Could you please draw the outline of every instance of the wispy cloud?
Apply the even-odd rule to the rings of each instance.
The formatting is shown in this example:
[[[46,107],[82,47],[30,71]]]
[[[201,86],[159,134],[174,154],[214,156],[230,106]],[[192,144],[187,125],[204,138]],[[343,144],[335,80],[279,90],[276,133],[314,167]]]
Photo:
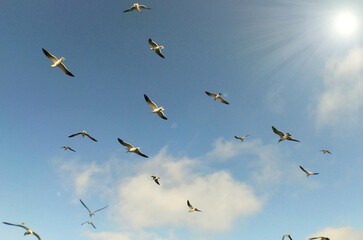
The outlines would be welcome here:
[[[105,177],[110,170],[109,165],[105,164],[102,166],[97,165],[95,162],[87,163],[83,163],[75,159],[65,161],[57,161],[57,168],[61,176],[66,184],[71,184],[74,188],[75,194],[77,198],[83,196],[89,189],[91,187],[94,189],[104,189],[103,184],[101,184],[100,178],[102,178],[104,184],[107,179]]]
[[[319,96],[315,113],[318,126],[323,126],[325,125],[334,126],[338,124],[358,124],[360,116],[359,113],[363,105],[363,96],[361,96],[363,89],[363,77],[362,73],[363,67],[363,48],[355,48],[349,52],[349,53],[345,58],[339,59],[341,58],[332,59],[327,63],[325,72],[324,83],[325,88]]]
[[[325,236],[335,240],[348,240],[346,239],[353,240],[362,240],[363,238],[363,229],[357,230],[350,226],[346,226],[342,227],[328,227],[316,233],[311,235],[311,237],[318,236]]]

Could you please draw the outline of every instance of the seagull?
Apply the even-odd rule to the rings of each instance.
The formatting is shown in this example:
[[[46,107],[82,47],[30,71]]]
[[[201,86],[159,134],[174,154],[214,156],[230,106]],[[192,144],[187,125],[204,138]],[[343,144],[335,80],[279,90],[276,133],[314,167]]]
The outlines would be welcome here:
[[[65,66],[62,62],[66,60],[64,59],[66,58],[62,57],[59,59],[58,59],[53,55],[51,54],[43,48],[42,49],[44,53],[47,57],[47,58],[53,62],[53,66],[52,64],[51,67],[57,67],[57,66],[66,74],[72,77],[74,77],[74,76]]]
[[[27,230],[26,231],[24,234],[24,236],[29,234],[33,234],[34,235],[40,240],[41,240],[40,236],[35,232],[31,230],[27,227],[23,225],[19,224],[15,224],[6,222],[3,222],[4,224],[16,226],[21,227]]]
[[[164,46],[160,46],[155,42],[151,39],[148,40],[149,44],[153,47],[151,48],[150,49],[155,51],[160,57],[165,58],[161,52],[161,49],[164,49]]]
[[[331,152],[330,151],[326,149],[319,150],[324,153],[323,154],[327,153],[331,154]]]
[[[290,234],[285,234],[287,235],[283,235],[282,240],[284,240],[285,237],[287,237],[291,240],[293,239],[291,238]]]
[[[123,141],[119,138],[118,139],[118,140],[122,145],[127,147],[128,148],[127,152],[133,152],[143,157],[148,158],[148,156],[140,152],[142,151],[138,150],[140,149],[140,147],[136,147],[136,148],[132,145]]]
[[[90,224],[92,225],[94,229],[96,229],[95,225],[92,223],[94,222],[88,221],[84,222],[80,225],[84,225],[85,223]]]
[[[196,208],[193,208],[189,201],[190,200],[187,200],[187,204],[190,209],[189,208],[189,212],[197,211],[201,212],[202,211]]]
[[[96,210],[92,212],[90,210],[80,198],[80,201],[82,204],[89,212],[90,217],[92,217],[95,213],[108,207],[109,206],[106,206],[102,208]]]
[[[246,135],[242,137],[239,137],[235,136],[235,138],[241,140],[243,142],[245,138],[249,136],[250,135]]]
[[[298,142],[299,142],[301,141],[291,138],[292,135],[289,133],[284,134],[284,133],[278,130],[274,127],[272,125],[272,129],[274,133],[280,136],[280,139],[277,141],[280,142],[286,139],[287,140]]]
[[[322,236],[318,237],[313,237],[308,239],[311,240],[316,239],[325,240],[329,240],[331,239],[327,237],[323,237]]]
[[[147,95],[144,94],[144,97],[147,103],[153,110],[151,113],[156,113],[160,116],[159,117],[165,120],[167,120],[167,118],[166,117],[162,111],[166,110],[162,107],[159,107],[153,102],[149,99]]]
[[[155,176],[151,176],[154,181],[159,185],[160,185],[159,181],[157,181],[161,178]]]
[[[152,9],[145,6],[146,5],[141,5],[137,3],[136,4],[135,2],[131,8],[124,11],[125,12],[131,12],[129,11],[138,10],[136,11],[141,12],[140,8],[141,9],[146,9],[150,10]]]
[[[70,135],[69,138],[76,136],[81,134],[83,138],[85,135],[87,136],[92,140],[96,142],[97,142],[97,140],[90,136],[87,132],[83,130],[84,131],[80,132]]]
[[[306,173],[307,177],[309,177],[311,175],[317,175],[320,173],[316,173],[310,172],[306,170],[301,166],[299,164],[300,169],[304,172]]]
[[[221,96],[223,94],[219,93],[218,94],[212,93],[205,91],[205,93],[209,96],[214,98],[214,100],[217,100],[217,98],[220,102],[225,104],[229,104],[228,102],[224,100]]]
[[[60,148],[64,148],[64,150],[70,149],[68,150],[75,152],[77,152],[75,150],[68,146],[64,146]]]

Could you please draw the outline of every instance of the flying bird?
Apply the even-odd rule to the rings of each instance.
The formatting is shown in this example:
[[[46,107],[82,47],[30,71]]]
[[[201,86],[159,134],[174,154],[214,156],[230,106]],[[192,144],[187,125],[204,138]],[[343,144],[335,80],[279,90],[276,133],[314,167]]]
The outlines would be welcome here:
[[[155,176],[151,176],[154,181],[159,185],[160,185],[159,181],[157,181],[161,178]]]
[[[291,240],[293,239],[291,238],[290,234],[285,234],[287,235],[283,235],[282,240],[284,240],[285,237],[287,237]]]
[[[323,237],[322,236],[318,237],[312,237],[308,239],[311,240],[316,239],[325,240],[329,240],[331,239],[327,237]]]
[[[187,200],[187,204],[189,208],[189,212],[197,211],[200,212],[202,211],[196,208],[193,208],[189,201],[190,200]]]
[[[70,135],[69,138],[76,136],[81,134],[83,138],[85,136],[86,136],[90,138],[92,140],[96,142],[97,142],[97,140],[91,136],[85,131],[83,130],[84,131],[80,132]]]
[[[96,229],[95,225],[92,223],[94,222],[88,221],[84,222],[80,225],[84,225],[85,223],[90,224],[92,225],[94,229]]]
[[[209,96],[214,98],[214,100],[217,100],[217,98],[220,102],[225,104],[229,104],[228,102],[224,100],[221,96],[223,94],[219,93],[218,94],[212,93],[205,91],[205,93]]]
[[[300,168],[307,176],[308,177],[311,175],[317,175],[320,173],[316,173],[310,172],[306,170],[301,166],[299,166]]]
[[[91,217],[95,214],[95,213],[104,209],[108,207],[109,206],[106,206],[102,208],[96,210],[92,212],[85,204],[80,198],[80,201],[84,207],[88,210],[90,218]]]
[[[50,66],[53,67],[53,68],[58,66],[64,73],[72,77],[74,77],[74,76],[65,66],[62,62],[66,60],[64,59],[66,58],[62,57],[59,59],[58,59],[53,55],[51,54],[43,48],[42,49],[47,58],[53,62],[54,63]]]
[[[163,54],[161,53],[161,49],[164,49],[164,46],[160,46],[155,42],[151,39],[148,40],[149,43],[152,47],[150,49],[155,51],[160,57],[165,58]]]
[[[280,136],[280,140],[279,138],[278,143],[286,139],[287,140],[292,141],[299,142],[301,141],[291,138],[292,135],[289,133],[284,134],[284,133],[278,130],[273,126],[272,125],[272,129],[274,133]]]
[[[162,111],[166,110],[162,107],[159,107],[153,102],[149,99],[147,95],[144,94],[144,97],[147,103],[153,110],[151,113],[157,113],[159,117],[165,120],[167,120],[167,119],[163,112]]]
[[[118,140],[122,145],[127,147],[127,151],[125,152],[133,152],[143,157],[148,158],[148,156],[144,154],[139,150],[140,148],[141,147],[136,147],[136,148],[132,145],[123,141],[119,138],[118,139]]]
[[[324,153],[323,154],[327,153],[331,154],[331,152],[330,151],[326,149],[319,150]]]
[[[243,142],[245,138],[249,136],[250,135],[246,135],[242,137],[239,137],[235,136],[235,138],[241,140]]]
[[[128,12],[136,10],[139,12],[141,12],[140,8],[141,9],[146,9],[150,10],[152,9],[145,6],[146,5],[141,5],[137,3],[134,3],[132,7],[131,8],[124,11],[124,12]]]
[[[77,152],[75,150],[68,146],[64,146],[60,148],[64,148],[64,150],[69,150],[75,152]]]
[[[34,235],[40,240],[41,240],[40,236],[35,232],[31,230],[27,227],[23,225],[19,224],[15,224],[6,222],[2,222],[5,224],[15,226],[21,227],[27,230],[26,231],[24,234],[24,236],[29,234],[33,234]]]

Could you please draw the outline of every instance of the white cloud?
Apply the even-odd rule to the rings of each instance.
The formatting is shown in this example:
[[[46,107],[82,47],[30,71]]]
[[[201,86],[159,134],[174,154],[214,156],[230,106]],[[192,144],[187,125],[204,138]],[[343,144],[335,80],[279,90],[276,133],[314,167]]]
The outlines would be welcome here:
[[[338,227],[340,228],[332,227],[328,227],[310,236],[312,237],[319,236],[323,236],[328,237],[333,240],[362,240],[363,238],[363,229],[359,230],[354,229],[350,226],[346,226],[342,227]]]
[[[276,184],[280,182],[284,172],[290,173],[286,169],[290,170],[294,167],[289,163],[282,163],[282,159],[283,155],[280,150],[278,145],[264,145],[261,140],[257,139],[253,140],[246,139],[242,144],[240,141],[228,140],[230,141],[220,138],[215,141],[213,150],[207,154],[208,158],[216,159],[220,161],[223,161],[234,158],[238,156],[238,161],[245,161],[248,166],[251,167],[251,176],[255,183],[262,185],[269,185]],[[286,178],[288,174],[284,174],[284,178]],[[285,167],[285,170],[281,169]]]
[[[343,59],[333,59],[328,62],[326,66],[326,73],[324,79],[324,83],[325,89],[319,97],[316,112],[316,117],[318,126],[329,125],[335,125],[343,123],[348,124],[357,124],[359,120],[359,112],[363,105],[363,98],[362,94],[363,86],[363,77],[362,73],[363,67],[363,48],[355,48]]]
[[[223,171],[219,171],[209,174],[200,174],[198,170],[200,166],[200,160],[196,159],[180,158],[175,158],[167,154],[165,148],[158,155],[146,162],[139,165],[139,172],[120,185],[118,191],[118,197],[115,202],[117,214],[123,216],[123,220],[119,220],[121,225],[128,221],[135,228],[162,226],[192,227],[199,230],[218,231],[224,231],[230,229],[236,219],[246,217],[258,211],[261,207],[262,201],[255,196],[251,187],[244,183],[234,180],[230,173]],[[188,198],[192,205],[202,210],[202,213],[194,212],[189,214],[186,202]],[[160,176],[160,186],[156,185],[151,179],[150,175],[155,175]]]
[[[58,161],[57,167],[62,176],[67,184],[71,184],[74,188],[75,194],[77,197],[82,196],[86,193],[88,189],[92,186],[93,189],[101,188],[104,189],[101,185],[101,183],[99,180],[100,177],[104,178],[109,171],[110,170],[108,164],[106,164],[103,166],[98,166],[95,162],[89,163],[82,163],[77,160],[73,159],[65,162],[63,161]]]

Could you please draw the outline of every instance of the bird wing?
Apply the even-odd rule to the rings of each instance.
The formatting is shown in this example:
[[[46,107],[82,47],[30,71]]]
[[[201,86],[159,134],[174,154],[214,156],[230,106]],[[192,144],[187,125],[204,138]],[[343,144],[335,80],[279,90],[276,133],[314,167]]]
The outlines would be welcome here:
[[[163,119],[167,120],[167,118],[163,112],[162,111],[158,111],[160,112],[157,112],[158,116]]]
[[[43,52],[49,60],[50,60],[54,63],[58,61],[58,60],[55,56],[51,54],[43,48],[42,47]]]
[[[320,173],[311,173],[311,175],[318,175]]]
[[[80,198],[80,201],[84,207],[88,210],[91,215],[92,213],[90,210]]]
[[[281,137],[285,136],[284,135],[281,131],[277,130],[273,125],[272,128],[273,132]]]
[[[63,63],[59,63],[61,64],[59,66],[62,71],[66,74],[72,77],[74,77],[74,75],[67,69]]]
[[[93,212],[93,214],[104,209],[108,207],[109,206],[105,206],[105,207],[98,209]]]
[[[96,142],[98,141],[92,137],[87,133],[85,135],[87,136],[92,140]]]
[[[289,138],[286,139],[290,141],[301,142],[299,140],[291,138],[290,136]]]
[[[202,211],[196,208],[195,207],[195,211],[202,212]]]
[[[187,200],[187,204],[190,209],[193,209],[192,205],[190,204],[189,200]]]
[[[136,8],[137,7],[133,6],[131,8],[124,11],[125,12],[129,12],[135,10]]]
[[[216,94],[205,91],[206,94],[211,97],[215,97],[218,95]]]
[[[157,47],[159,46],[155,43],[157,42],[155,42],[151,39],[148,40],[148,41],[151,46],[153,47]]]
[[[68,137],[70,138],[76,136],[80,134],[82,134],[82,132],[78,132],[78,133],[73,134]]]
[[[291,236],[289,235],[287,235],[290,240],[292,240]]]
[[[15,224],[7,222],[3,222],[4,224],[16,226],[21,227],[27,230],[29,230],[29,228],[23,225],[19,224]]]
[[[96,229],[95,224],[94,226],[93,222],[89,223],[95,228],[93,229]]]
[[[149,8],[144,5],[139,5],[139,8],[142,9],[146,9],[151,10],[151,8]]]
[[[119,138],[118,139],[118,140],[122,145],[127,147],[128,149],[133,148],[133,145],[130,144],[123,141]]]
[[[218,98],[218,99],[221,103],[228,104],[230,104],[226,101],[221,97]]]
[[[77,152],[75,150],[70,147],[68,147],[68,149],[74,152]]]
[[[307,174],[308,174],[308,171],[306,170],[301,166],[299,166],[301,170]]]
[[[134,152],[137,154],[146,158],[148,158],[148,156],[144,154],[138,149]]]
[[[145,94],[144,93],[144,97],[148,105],[154,110],[157,108],[158,108],[156,104],[150,100],[148,96]]]
[[[158,179],[153,180],[159,185],[161,184],[159,182]]]
[[[165,58],[163,54],[161,53],[161,49],[158,49],[154,52],[156,52],[156,55],[157,53],[160,57]]]
[[[88,223],[88,221],[83,222],[81,225],[85,225],[83,224]]]
[[[40,240],[41,240],[40,236],[35,232],[33,231],[32,233]]]
[[[242,140],[242,137],[233,136],[237,139]]]
[[[327,149],[327,153],[331,154],[332,153],[328,150]]]

